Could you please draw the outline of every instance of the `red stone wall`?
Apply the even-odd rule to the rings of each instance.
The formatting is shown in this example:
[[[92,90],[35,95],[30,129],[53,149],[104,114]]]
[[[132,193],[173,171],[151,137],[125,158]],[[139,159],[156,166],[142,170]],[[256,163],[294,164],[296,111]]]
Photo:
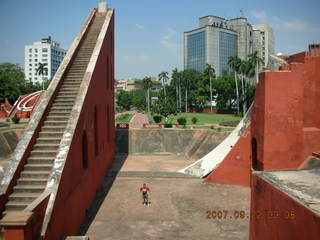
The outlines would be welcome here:
[[[113,16],[97,62],[85,101],[75,132],[66,162],[63,174],[60,182],[51,220],[48,226],[48,230],[45,239],[50,240],[60,239],[66,236],[76,235],[88,209],[107,171],[111,166],[114,156],[115,145],[114,116],[114,31],[114,16]],[[84,133],[86,133],[88,150],[88,168],[84,169],[82,164],[83,156],[83,140]],[[95,106],[97,113],[97,132],[95,129],[95,123],[94,118]]]
[[[251,164],[251,139],[250,128],[248,128],[246,134],[239,139],[235,146],[232,146],[232,149],[223,161],[218,167],[218,168],[206,177],[205,182],[216,182],[232,184],[236,184],[250,186]]]
[[[272,239],[295,240],[300,240],[304,239],[313,240],[318,240],[320,235],[320,217],[305,206],[258,176],[253,174],[252,177],[251,196],[250,225],[250,240],[268,240]],[[280,217],[273,217],[278,213]]]

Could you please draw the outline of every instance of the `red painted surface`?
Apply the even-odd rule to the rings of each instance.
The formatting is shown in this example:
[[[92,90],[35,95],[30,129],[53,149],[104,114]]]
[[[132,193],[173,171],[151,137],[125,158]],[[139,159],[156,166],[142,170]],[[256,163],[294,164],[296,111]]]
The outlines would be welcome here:
[[[264,72],[260,74],[260,80],[257,87],[251,119],[251,125],[250,133],[251,139],[242,137],[215,171],[210,174],[205,181],[209,181],[249,185],[250,171],[252,158],[252,142],[256,140],[255,170],[262,170],[299,169],[313,152],[320,152],[320,114],[316,114],[319,110],[320,88],[320,57],[309,57],[307,53],[303,52],[290,57],[291,61],[302,62],[289,65],[290,71]]]
[[[10,227],[12,228],[7,228],[5,232],[4,233],[4,239],[24,240],[27,240],[32,239],[31,233],[26,231],[24,228],[14,227]]]
[[[295,240],[300,240],[304,239],[313,240],[318,240],[320,235],[320,217],[305,206],[272,185],[260,177],[253,174],[252,179],[251,191],[250,230],[250,240],[268,240],[272,239]],[[272,212],[281,214],[276,218],[272,216]]]
[[[101,184],[106,172],[111,166],[114,156],[115,143],[114,118],[114,47],[114,15],[110,23],[107,34],[104,40],[102,49],[97,62],[85,101],[75,132],[63,172],[54,206],[53,213],[45,237],[46,240],[53,240],[60,239],[66,236],[76,235],[88,209],[95,195],[96,191]],[[84,133],[86,133],[88,146],[88,168],[83,170],[82,163],[83,152],[82,141]],[[94,109],[96,106],[97,112],[98,137],[94,137]],[[95,146],[98,145],[97,154]]]
[[[204,180],[207,182],[216,182],[232,184],[236,184],[250,186],[251,164],[251,138],[250,129],[247,129],[247,132],[239,140],[229,153],[223,161],[215,171],[208,175],[208,177]]]
[[[320,114],[314,114],[318,111],[317,104],[320,94],[320,57],[306,57],[303,64],[292,64],[290,67],[291,71],[269,72],[261,73],[260,80],[257,90],[251,122],[252,137],[257,139],[258,147],[258,159],[262,164],[261,170],[290,169],[297,169],[307,158],[312,152],[320,150],[320,144],[317,140],[320,136]]]

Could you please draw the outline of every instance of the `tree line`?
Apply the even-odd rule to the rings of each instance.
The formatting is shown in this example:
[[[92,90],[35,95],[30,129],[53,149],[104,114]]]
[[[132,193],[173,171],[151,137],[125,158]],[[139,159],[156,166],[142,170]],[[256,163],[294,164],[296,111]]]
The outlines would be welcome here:
[[[213,102],[215,102],[215,108],[222,110],[233,110],[238,114],[245,113],[253,100],[258,76],[258,66],[263,63],[262,59],[257,56],[257,51],[252,54],[248,55],[248,61],[243,60],[236,56],[230,57],[228,63],[234,73],[225,72],[220,76],[216,76],[214,68],[207,63],[203,73],[193,69],[189,69],[180,71],[176,68],[171,71],[171,80],[169,83],[169,73],[165,71],[161,72],[158,76],[162,84],[162,91],[152,91],[152,82],[150,77],[143,78],[143,89],[135,90],[130,92],[120,91],[117,95],[117,105],[121,108],[128,110],[133,107],[157,113],[164,116],[170,114],[178,112],[187,112],[191,108],[201,111],[205,108],[213,108]],[[151,102],[152,97],[156,97],[157,101]]]
[[[32,81],[26,80],[23,70],[18,64],[13,64],[8,62],[6,63],[1,63],[0,66],[0,103],[3,103],[6,97],[10,103],[14,104],[17,99],[20,95],[23,95],[35,92],[43,89],[47,89],[51,79],[45,80],[43,84],[41,84],[39,82],[33,83]],[[37,68],[36,73],[43,76],[48,71],[45,63],[39,63]]]

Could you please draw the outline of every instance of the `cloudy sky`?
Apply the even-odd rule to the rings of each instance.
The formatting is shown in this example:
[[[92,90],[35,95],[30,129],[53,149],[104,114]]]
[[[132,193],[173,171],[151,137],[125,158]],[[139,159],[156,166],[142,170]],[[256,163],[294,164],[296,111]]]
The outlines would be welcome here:
[[[247,1],[229,0],[218,1],[212,0],[109,0],[108,5],[116,9],[116,79],[150,76],[156,76],[163,70],[170,72],[176,67],[181,70],[183,66],[183,32],[191,30],[198,27],[198,20],[200,16],[214,15],[226,18],[232,18],[239,17],[241,8],[251,24],[265,23],[270,25],[275,32],[276,51],[285,54],[291,54],[306,50],[309,43],[320,43],[320,0],[284,0],[280,1],[270,0],[266,1],[252,0]],[[29,0],[25,1],[17,0],[0,0],[0,63],[5,62],[19,63],[23,67],[24,55],[24,46],[40,40],[42,36],[51,35],[53,39],[61,43],[62,47],[68,48],[84,22],[91,8],[96,7],[99,1],[95,0]]]

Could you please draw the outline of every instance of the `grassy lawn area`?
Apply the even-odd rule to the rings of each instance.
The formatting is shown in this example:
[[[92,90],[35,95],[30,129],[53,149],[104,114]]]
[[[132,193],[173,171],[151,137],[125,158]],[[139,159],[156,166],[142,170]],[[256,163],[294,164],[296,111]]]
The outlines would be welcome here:
[[[237,117],[232,114],[219,114],[199,113],[181,113],[174,116],[172,115],[168,117],[168,121],[174,124],[176,124],[179,117],[185,117],[187,121],[187,124],[193,124],[191,120],[194,116],[195,117],[198,119],[197,125],[201,125],[213,123],[219,123],[225,121],[235,121],[243,119],[241,117]],[[162,124],[164,121],[164,117],[162,120]],[[154,121],[152,118],[152,123],[154,123]]]
[[[121,123],[126,123],[130,122],[130,121],[134,115],[132,114],[131,114],[125,113],[127,114],[123,114],[118,116],[117,115],[116,122]]]

